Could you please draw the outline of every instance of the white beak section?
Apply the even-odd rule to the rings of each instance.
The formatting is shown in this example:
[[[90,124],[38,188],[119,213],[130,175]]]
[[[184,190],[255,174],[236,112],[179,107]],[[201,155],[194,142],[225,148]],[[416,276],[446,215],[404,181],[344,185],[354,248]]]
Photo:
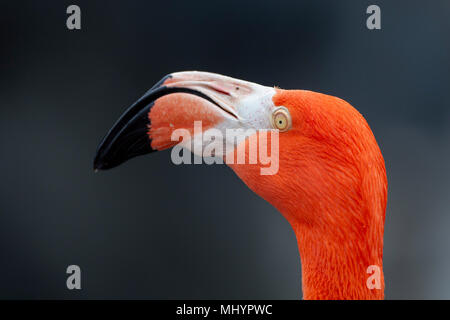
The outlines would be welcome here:
[[[203,150],[210,141],[205,141],[205,137],[217,136],[219,130],[224,140],[224,151],[236,147],[237,143],[248,137],[250,130],[269,130],[273,129],[271,122],[271,114],[275,108],[272,99],[275,93],[274,88],[213,73],[193,71],[172,73],[172,78],[166,81],[165,86],[170,87],[185,88],[198,91],[209,97],[223,109],[224,120],[218,123],[213,127],[206,130],[196,129],[190,141],[185,140],[181,145],[190,150],[198,156],[202,156],[199,150]],[[230,138],[227,132],[234,131]],[[215,156],[221,157],[225,155],[219,153]]]
[[[109,131],[98,147],[94,161],[94,169],[99,170],[106,170],[117,166],[134,157],[169,148],[178,144],[181,140],[174,140],[173,135],[183,129],[190,134],[189,138],[182,137],[182,145],[191,150],[196,154],[201,155],[198,151],[204,146],[203,136],[214,133],[215,139],[229,147],[236,146],[235,137],[228,139],[227,130],[269,130],[273,128],[271,118],[274,108],[272,100],[276,89],[217,74],[204,72],[189,71],[170,74],[162,79],[125,111]],[[215,156],[224,156],[219,151]],[[222,138],[218,138],[218,133],[222,134]],[[249,134],[244,131],[244,136]],[[200,129],[196,128],[200,123]],[[238,141],[242,140],[239,136]]]
[[[172,78],[166,82],[166,87],[182,87],[196,90],[205,94],[216,102],[228,112],[230,120],[236,120],[241,123],[239,127],[243,128],[266,129],[270,129],[270,115],[273,108],[272,98],[275,93],[275,89],[250,82],[237,79],[213,73],[193,71],[187,72],[180,72],[172,74]]]

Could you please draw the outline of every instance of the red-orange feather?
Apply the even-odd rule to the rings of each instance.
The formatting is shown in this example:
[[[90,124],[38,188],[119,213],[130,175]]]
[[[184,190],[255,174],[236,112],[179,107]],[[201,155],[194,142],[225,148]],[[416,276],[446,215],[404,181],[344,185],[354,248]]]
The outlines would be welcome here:
[[[279,135],[279,172],[273,176],[260,176],[259,165],[230,165],[242,180],[254,191],[280,210],[293,227],[297,238],[302,264],[303,295],[305,299],[382,299],[384,295],[384,278],[381,270],[381,289],[369,289],[365,283],[370,275],[366,271],[369,266],[374,265],[382,269],[383,235],[387,194],[387,182],[384,161],[372,132],[362,115],[348,103],[338,98],[313,92],[300,90],[278,90],[273,99],[275,105],[288,107],[292,117],[292,129]],[[239,146],[248,150],[246,144]]]

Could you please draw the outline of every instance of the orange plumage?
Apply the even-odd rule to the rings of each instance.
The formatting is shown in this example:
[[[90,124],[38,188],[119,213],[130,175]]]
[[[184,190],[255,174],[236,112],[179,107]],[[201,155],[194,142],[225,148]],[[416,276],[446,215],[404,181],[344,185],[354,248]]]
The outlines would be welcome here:
[[[279,137],[280,146],[279,173],[274,176],[259,176],[259,165],[230,165],[240,178],[254,191],[277,208],[286,218],[294,229],[297,239],[302,262],[303,299],[382,299],[384,295],[384,279],[381,271],[381,289],[369,289],[365,283],[368,277],[367,268],[372,265],[382,267],[383,234],[387,193],[387,184],[384,161],[375,139],[366,121],[352,106],[339,98],[308,91],[296,90],[278,90],[273,98],[274,104],[286,106],[291,112],[293,124],[292,129]]]
[[[371,130],[362,115],[348,103],[336,97],[303,90],[282,90],[211,73],[194,71],[174,73],[165,77],[140,99],[121,117],[101,143],[94,162],[95,169],[110,169],[133,157],[170,147],[179,142],[171,140],[171,134],[175,129],[182,128],[192,133],[195,121],[203,121],[203,130],[211,128],[223,133],[230,129],[254,129],[259,140],[267,138],[270,145],[271,135],[261,135],[268,130],[279,130],[279,156],[276,160],[278,170],[271,175],[263,175],[260,170],[264,163],[249,164],[250,139],[230,144],[229,140],[222,137],[219,141],[231,146],[232,152],[226,150],[227,154],[244,154],[246,158],[245,164],[229,164],[239,177],[256,193],[276,207],[289,222],[295,231],[302,263],[303,299],[382,299],[384,295],[384,281],[382,267],[384,222],[387,197],[387,183],[384,160]],[[205,145],[198,133],[187,140],[187,147],[193,140],[199,145]]]

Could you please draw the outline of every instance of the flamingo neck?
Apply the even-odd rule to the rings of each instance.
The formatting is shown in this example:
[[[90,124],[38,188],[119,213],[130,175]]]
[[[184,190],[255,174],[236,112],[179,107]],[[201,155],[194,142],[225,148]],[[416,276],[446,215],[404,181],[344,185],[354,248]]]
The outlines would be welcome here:
[[[308,300],[327,299],[335,300],[348,299],[384,299],[384,281],[382,267],[382,240],[375,242],[366,241],[369,237],[361,238],[360,230],[347,230],[337,229],[330,231],[331,227],[326,230],[303,224],[297,223],[292,224],[296,234],[302,267],[302,276],[303,298]],[[367,236],[375,231],[367,228]]]

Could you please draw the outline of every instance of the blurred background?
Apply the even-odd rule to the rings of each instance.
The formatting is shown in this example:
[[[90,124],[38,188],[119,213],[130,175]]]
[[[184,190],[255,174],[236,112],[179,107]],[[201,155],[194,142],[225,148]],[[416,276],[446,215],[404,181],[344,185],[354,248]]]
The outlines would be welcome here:
[[[170,160],[170,150],[134,159],[111,171],[94,174],[92,164],[97,144],[124,110],[163,76],[174,71],[189,70],[209,71],[284,89],[307,89],[335,95],[348,101],[364,115],[373,130],[386,161],[389,189],[385,234],[384,267],[387,299],[450,299],[450,110],[448,100],[450,89],[450,1],[270,1],[113,1],[20,1],[0,1],[0,140],[1,151],[0,210],[0,298],[180,299],[297,299],[301,297],[300,259],[293,230],[280,213],[256,195],[226,166],[190,165],[175,166]],[[80,265],[82,272],[82,290],[69,291],[66,287],[66,267],[72,264]],[[71,31],[66,28],[66,9],[71,3],[81,7],[81,31]],[[382,29],[373,31],[366,29],[366,8],[372,4],[380,5]]]

